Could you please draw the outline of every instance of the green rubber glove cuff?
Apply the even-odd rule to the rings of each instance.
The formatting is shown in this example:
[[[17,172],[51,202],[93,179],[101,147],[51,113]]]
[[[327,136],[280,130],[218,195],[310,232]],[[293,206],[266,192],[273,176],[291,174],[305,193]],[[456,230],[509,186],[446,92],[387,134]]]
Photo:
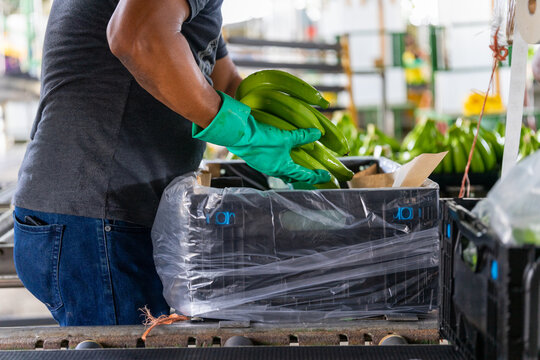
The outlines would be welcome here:
[[[232,146],[238,143],[244,135],[244,130],[246,127],[247,121],[252,109],[248,106],[217,90],[222,100],[222,104],[220,110],[210,124],[204,129],[195,124],[192,125],[192,137],[201,140],[218,145],[225,146]]]
[[[272,176],[280,176],[292,180],[313,183],[323,183],[330,181],[330,174],[323,170],[310,170],[295,163],[290,156],[291,149],[316,141],[321,137],[321,132],[317,129],[300,129],[289,131],[282,130],[266,124],[257,122],[251,114],[251,108],[227,95],[217,91],[223,101],[218,113],[209,125],[204,129],[196,125],[192,126],[192,136],[197,139],[224,146],[232,153],[243,159],[248,165],[262,173]]]

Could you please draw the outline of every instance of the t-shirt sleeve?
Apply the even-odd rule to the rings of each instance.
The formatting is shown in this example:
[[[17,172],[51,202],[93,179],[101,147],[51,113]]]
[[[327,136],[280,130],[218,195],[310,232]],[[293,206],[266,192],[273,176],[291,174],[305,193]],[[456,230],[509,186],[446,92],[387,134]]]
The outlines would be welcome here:
[[[190,7],[190,13],[189,17],[185,20],[185,22],[189,22],[198,15],[201,10],[205,7],[208,2],[208,0],[187,0],[188,3]]]
[[[216,60],[218,60],[226,56],[228,53],[227,47],[222,35],[220,35],[216,52]]]

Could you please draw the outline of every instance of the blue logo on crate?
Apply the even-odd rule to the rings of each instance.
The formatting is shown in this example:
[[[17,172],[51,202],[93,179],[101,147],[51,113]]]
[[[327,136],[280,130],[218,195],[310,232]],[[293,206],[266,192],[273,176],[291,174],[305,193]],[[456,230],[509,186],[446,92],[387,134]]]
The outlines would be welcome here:
[[[401,220],[412,220],[414,217],[414,212],[412,207],[399,207],[394,215],[394,219]]]
[[[495,260],[493,260],[491,266],[491,275],[493,280],[497,280],[498,278],[498,262]]]
[[[234,212],[224,211],[219,211],[221,212],[216,212],[212,214],[207,214],[206,216],[206,220],[207,224],[214,223],[212,224],[221,225],[229,225],[234,223],[235,214]]]

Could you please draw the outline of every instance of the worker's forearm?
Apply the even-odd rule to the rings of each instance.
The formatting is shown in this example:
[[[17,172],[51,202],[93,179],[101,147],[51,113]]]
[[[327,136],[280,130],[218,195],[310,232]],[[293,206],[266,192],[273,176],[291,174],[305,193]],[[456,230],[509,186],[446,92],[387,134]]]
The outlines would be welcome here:
[[[187,41],[181,33],[180,28],[181,21],[172,17],[166,17],[158,11],[154,13],[146,14],[144,20],[139,20],[140,16],[134,18],[124,12],[141,10],[130,8],[122,8],[122,2],[120,2],[108,26],[108,37],[111,50],[132,74],[140,85],[156,98],[173,110],[202,127],[206,127],[212,120],[220,109],[221,99],[207,81],[197,65],[194,59]]]
[[[217,60],[212,73],[211,77],[213,81],[215,89],[223,92],[232,97],[234,97],[237,89],[242,79],[239,74],[237,69],[232,60],[227,54],[226,56]]]
[[[233,77],[229,83],[225,91],[224,92],[233,97],[235,96],[236,91],[242,80],[242,79],[237,73],[236,76]]]

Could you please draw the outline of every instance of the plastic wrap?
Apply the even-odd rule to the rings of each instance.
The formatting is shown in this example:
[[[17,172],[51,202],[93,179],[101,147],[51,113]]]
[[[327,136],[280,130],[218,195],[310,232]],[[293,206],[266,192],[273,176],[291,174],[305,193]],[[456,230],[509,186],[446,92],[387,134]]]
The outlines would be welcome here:
[[[274,322],[318,321],[333,318],[363,318],[398,312],[426,313],[437,306],[438,232],[438,188],[325,190],[317,191],[262,191],[249,188],[214,188],[199,186],[193,173],[173,181],[164,192],[152,231],[156,267],[164,286],[164,295],[169,305],[181,314],[209,318]]]
[[[479,202],[472,211],[492,228],[503,243],[529,243],[540,245],[540,175],[540,151],[525,158],[512,168],[504,178],[498,181],[488,194],[486,198]]]
[[[494,35],[497,35],[497,41],[499,45],[507,46],[512,44],[514,27],[515,0],[495,0],[493,4],[493,8],[491,26],[491,38],[493,43]]]

